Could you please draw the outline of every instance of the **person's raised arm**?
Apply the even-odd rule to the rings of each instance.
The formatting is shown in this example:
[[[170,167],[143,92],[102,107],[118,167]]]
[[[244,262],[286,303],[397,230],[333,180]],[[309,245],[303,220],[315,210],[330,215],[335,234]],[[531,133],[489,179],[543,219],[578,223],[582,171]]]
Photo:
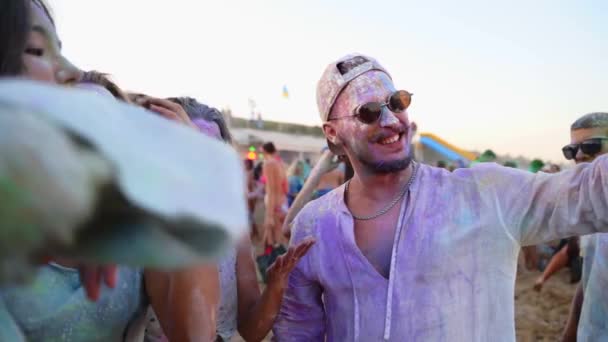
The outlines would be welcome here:
[[[488,202],[495,203],[499,218],[506,232],[521,245],[532,245],[557,239],[599,232],[608,231],[608,155],[597,158],[593,163],[584,163],[557,174],[531,173],[515,169],[492,166],[483,166],[475,167],[480,188]]]
[[[290,247],[286,253],[278,257],[274,263],[268,269],[268,282],[261,295],[259,288],[255,266],[252,256],[250,239],[246,238],[240,243],[237,258],[238,317],[238,330],[242,338],[246,341],[261,341],[267,336],[271,329],[279,312],[290,272],[311,247],[314,241],[306,240],[299,244]]]
[[[322,155],[319,160],[311,171],[303,187],[296,197],[288,211],[282,229],[283,234],[288,238],[290,238],[291,230],[290,232],[292,222],[305,205],[312,200],[315,190],[320,182],[321,177],[326,173],[336,168],[339,165],[333,162],[335,155],[327,149]]]

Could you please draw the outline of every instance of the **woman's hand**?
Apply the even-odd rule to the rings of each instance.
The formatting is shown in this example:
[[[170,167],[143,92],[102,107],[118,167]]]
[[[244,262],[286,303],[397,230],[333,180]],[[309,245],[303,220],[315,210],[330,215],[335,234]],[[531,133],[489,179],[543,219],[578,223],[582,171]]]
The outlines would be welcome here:
[[[77,269],[79,274],[81,283],[85,291],[88,298],[92,301],[96,301],[99,299],[101,286],[104,282],[108,287],[113,288],[116,286],[118,279],[117,265],[103,265],[105,266],[75,262],[69,259],[57,258],[58,259],[48,256],[43,256],[38,259],[40,265],[46,264],[53,262],[60,266]]]
[[[99,299],[101,286],[104,282],[109,288],[115,288],[118,278],[116,265],[107,266],[87,265],[80,265],[78,269],[80,276],[81,282],[86,292],[88,298],[93,301],[97,301]]]
[[[286,288],[290,273],[295,267],[303,256],[309,251],[316,241],[313,239],[309,239],[303,241],[296,245],[290,247],[286,253],[278,257],[272,265],[267,269],[268,281],[268,286],[273,288],[282,290]]]
[[[194,128],[198,128],[190,119],[188,115],[182,106],[169,100],[151,97],[143,95],[138,95],[134,100],[135,103],[161,115],[162,116],[172,121],[178,122]]]

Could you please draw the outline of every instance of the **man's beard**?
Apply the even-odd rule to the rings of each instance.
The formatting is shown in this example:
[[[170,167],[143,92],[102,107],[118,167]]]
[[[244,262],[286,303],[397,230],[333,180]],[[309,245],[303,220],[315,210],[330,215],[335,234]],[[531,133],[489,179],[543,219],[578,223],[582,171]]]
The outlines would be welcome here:
[[[350,146],[355,158],[371,173],[381,175],[395,173],[402,171],[408,168],[414,158],[414,151],[411,142],[407,144],[408,154],[400,159],[388,161],[374,161],[369,152],[362,149],[354,142]],[[375,140],[380,140],[385,136],[379,136]],[[401,132],[405,132],[404,128]],[[408,137],[403,137],[408,139],[410,141]]]
[[[375,174],[387,174],[399,172],[404,170],[408,168],[412,161],[411,155],[398,160],[386,161],[370,161],[365,158],[359,158],[359,161],[370,171]]]

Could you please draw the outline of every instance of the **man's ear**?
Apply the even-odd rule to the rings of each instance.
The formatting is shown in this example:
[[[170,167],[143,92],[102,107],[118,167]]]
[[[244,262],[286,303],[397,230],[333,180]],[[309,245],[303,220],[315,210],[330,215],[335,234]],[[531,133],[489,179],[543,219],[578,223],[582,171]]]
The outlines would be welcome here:
[[[323,130],[328,142],[328,147],[333,154],[338,155],[344,155],[345,153],[343,148],[343,144],[340,138],[338,137],[336,128],[332,122],[328,122],[323,124]]]

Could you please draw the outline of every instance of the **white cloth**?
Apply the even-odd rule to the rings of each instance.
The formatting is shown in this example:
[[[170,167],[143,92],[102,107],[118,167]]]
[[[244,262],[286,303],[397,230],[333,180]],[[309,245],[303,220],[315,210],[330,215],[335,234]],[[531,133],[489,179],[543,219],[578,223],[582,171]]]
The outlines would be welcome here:
[[[583,258],[585,257],[586,253],[586,251],[589,245],[594,238],[594,235],[583,235],[585,236],[580,236],[579,241],[580,256]]]
[[[197,131],[165,119],[154,113],[85,90],[71,89],[21,80],[1,80],[0,88],[0,185],[6,184],[21,191],[0,191],[0,224],[3,228],[18,227],[29,234],[27,239],[0,240],[0,247],[9,255],[9,251],[25,255],[48,240],[63,244],[66,256],[99,262],[168,268],[194,264],[213,256],[218,257],[248,230],[248,218],[243,192],[244,184],[242,164],[234,150],[226,144],[204,136]],[[119,223],[96,231],[95,237],[86,244],[73,240],[78,229],[93,216],[100,195],[107,185],[119,192],[124,201],[111,201],[138,220],[123,230]],[[35,200],[23,201],[24,196]],[[6,263],[0,263],[0,272]]]

